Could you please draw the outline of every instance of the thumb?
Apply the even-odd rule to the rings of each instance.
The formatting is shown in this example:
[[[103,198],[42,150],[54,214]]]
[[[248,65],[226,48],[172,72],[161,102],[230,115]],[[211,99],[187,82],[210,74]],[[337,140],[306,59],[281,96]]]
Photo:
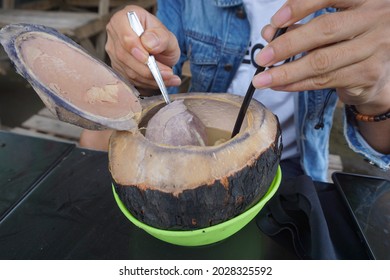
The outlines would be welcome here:
[[[141,36],[141,40],[142,44],[147,51],[151,54],[155,55],[156,59],[160,62],[164,64],[169,66],[173,66],[178,60],[180,56],[180,51],[176,37],[167,29],[163,26],[160,27],[147,29]]]

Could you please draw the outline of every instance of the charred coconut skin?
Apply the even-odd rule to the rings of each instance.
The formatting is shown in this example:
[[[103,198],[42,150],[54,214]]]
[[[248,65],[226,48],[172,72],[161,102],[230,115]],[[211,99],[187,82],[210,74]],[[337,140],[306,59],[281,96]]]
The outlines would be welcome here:
[[[228,220],[242,213],[260,200],[268,190],[276,174],[280,159],[282,148],[280,127],[276,117],[257,102],[252,102],[248,111],[250,121],[246,120],[248,126],[234,138],[223,144],[212,147],[170,147],[149,142],[140,132],[115,132],[111,138],[109,154],[110,170],[115,191],[130,213],[140,221],[156,228],[171,230],[188,230],[205,228]],[[199,94],[198,98],[205,99],[221,98],[230,101],[237,101],[237,112],[242,101],[240,97],[230,95],[206,94]],[[207,171],[216,166],[222,166],[219,174]],[[233,111],[231,118],[235,120],[236,115]],[[237,168],[237,161],[241,167]],[[157,178],[154,182],[153,177]]]
[[[183,230],[205,228],[228,220],[240,214],[249,208],[263,197],[267,191],[276,173],[279,162],[281,150],[277,145],[273,145],[256,160],[254,166],[248,166],[234,175],[223,180],[216,180],[213,185],[204,185],[192,190],[186,190],[177,196],[162,191],[149,189],[143,190],[137,186],[124,186],[114,183],[115,190],[121,200],[132,215],[142,222],[149,225],[157,228],[175,230]],[[225,188],[222,181],[228,180],[229,189]]]

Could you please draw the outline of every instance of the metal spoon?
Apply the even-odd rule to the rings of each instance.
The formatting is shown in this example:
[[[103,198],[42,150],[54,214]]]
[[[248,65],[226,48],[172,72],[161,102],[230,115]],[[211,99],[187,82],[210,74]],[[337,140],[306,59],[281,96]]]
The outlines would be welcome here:
[[[169,105],[170,101],[166,87],[162,78],[161,73],[158,67],[155,59],[153,55],[149,55],[148,59],[147,64],[154,78],[155,79],[160,90],[166,103]],[[135,33],[140,37],[143,34],[144,30],[135,12],[132,11],[127,13],[128,18],[130,25]]]

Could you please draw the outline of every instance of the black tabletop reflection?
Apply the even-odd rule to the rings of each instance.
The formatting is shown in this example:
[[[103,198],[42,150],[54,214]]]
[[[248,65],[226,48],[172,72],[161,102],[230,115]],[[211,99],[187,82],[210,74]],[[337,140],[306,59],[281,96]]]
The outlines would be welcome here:
[[[43,177],[50,172],[51,168],[65,155],[75,146],[73,145],[61,142],[49,141],[43,139],[21,136],[21,135],[0,131],[0,217],[4,216],[12,207],[16,205],[23,196]]]
[[[280,244],[260,231],[254,220],[237,233],[223,241],[206,246],[192,247],[177,246],[158,240],[132,224],[120,211],[114,199],[112,192],[107,153],[82,149],[70,144],[1,132],[0,139],[0,259],[296,259],[294,252]],[[340,234],[336,228],[331,232],[340,248],[339,252],[340,258],[365,258],[357,248],[352,257],[348,247],[343,246],[343,238],[338,238]],[[329,194],[326,189],[332,186],[325,184],[321,186],[324,199]],[[335,219],[330,212],[331,222]]]

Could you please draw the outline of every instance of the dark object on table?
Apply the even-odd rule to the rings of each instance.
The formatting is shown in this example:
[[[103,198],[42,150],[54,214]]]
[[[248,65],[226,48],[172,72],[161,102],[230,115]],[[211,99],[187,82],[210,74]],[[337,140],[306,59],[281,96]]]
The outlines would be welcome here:
[[[390,181],[379,177],[360,175],[340,172],[336,172],[331,176],[334,182],[345,202],[346,209],[350,212],[352,218],[355,222],[355,228],[362,242],[366,247],[368,253],[372,259],[390,259]]]

